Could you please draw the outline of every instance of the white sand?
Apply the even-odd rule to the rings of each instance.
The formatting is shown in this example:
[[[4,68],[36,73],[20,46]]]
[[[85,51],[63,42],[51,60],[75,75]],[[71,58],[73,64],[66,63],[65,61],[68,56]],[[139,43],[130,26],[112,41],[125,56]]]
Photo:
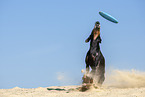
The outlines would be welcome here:
[[[145,97],[145,88],[128,88],[124,89],[112,88],[108,88],[94,89],[88,90],[90,91],[83,92],[72,90],[68,92],[69,89],[73,88],[77,88],[79,86],[63,86],[59,87],[53,86],[55,87],[48,87],[48,88],[57,89],[57,88],[61,89],[65,89],[65,91],[53,90],[47,90],[47,88],[41,88],[29,89],[20,88],[16,87],[12,89],[0,89],[0,97]]]
[[[144,72],[134,71],[136,70],[128,71],[122,71],[116,70],[110,73],[106,73],[106,79],[102,87],[97,89],[93,89],[93,88],[85,92],[82,92],[76,89],[77,88],[81,86],[55,86],[44,88],[41,87],[37,88],[28,89],[16,87],[11,89],[0,89],[0,97],[145,97],[145,74]]]

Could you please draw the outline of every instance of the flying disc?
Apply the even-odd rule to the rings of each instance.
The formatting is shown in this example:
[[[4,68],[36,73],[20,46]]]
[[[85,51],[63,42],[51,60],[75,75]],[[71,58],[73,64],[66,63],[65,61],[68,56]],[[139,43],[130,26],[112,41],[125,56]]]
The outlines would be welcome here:
[[[116,19],[112,16],[107,13],[100,11],[99,14],[106,19],[114,23],[118,23],[118,20]]]

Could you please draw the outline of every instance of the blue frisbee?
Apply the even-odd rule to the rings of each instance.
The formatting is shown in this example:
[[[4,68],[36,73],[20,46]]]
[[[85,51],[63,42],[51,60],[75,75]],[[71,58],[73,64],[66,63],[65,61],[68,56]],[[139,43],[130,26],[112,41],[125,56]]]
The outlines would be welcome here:
[[[112,16],[104,12],[100,11],[99,14],[106,19],[114,23],[118,23],[118,20],[116,19]]]

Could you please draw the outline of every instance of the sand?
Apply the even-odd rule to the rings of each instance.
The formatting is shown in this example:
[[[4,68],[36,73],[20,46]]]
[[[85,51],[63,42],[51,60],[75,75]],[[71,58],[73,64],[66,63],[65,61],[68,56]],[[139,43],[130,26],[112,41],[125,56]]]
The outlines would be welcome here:
[[[110,73],[107,73],[106,75],[106,79],[102,87],[96,88],[98,89],[91,88],[90,90],[83,92],[78,90],[79,87],[81,87],[81,85],[77,86],[59,86],[43,87],[33,88],[29,89],[16,87],[11,89],[0,89],[0,97],[145,97],[145,74],[144,72],[134,71],[136,70],[126,71],[114,70]]]
[[[0,89],[0,97],[145,97],[145,88],[128,88],[124,89],[112,88],[108,88],[92,89],[85,92],[81,92],[76,90],[71,89],[74,88],[74,89],[80,86],[62,86],[60,87],[54,86],[52,87],[42,88],[42,87],[31,89],[27,89],[16,87],[12,89]],[[53,90],[48,90],[47,88],[51,89]]]

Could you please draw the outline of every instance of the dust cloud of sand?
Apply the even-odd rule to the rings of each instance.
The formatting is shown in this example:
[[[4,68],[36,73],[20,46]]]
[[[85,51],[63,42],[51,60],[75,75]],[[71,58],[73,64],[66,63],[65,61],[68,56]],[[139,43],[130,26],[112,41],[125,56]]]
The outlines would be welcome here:
[[[121,88],[136,88],[145,87],[145,72],[143,72],[135,70],[111,70],[107,72],[106,73],[106,77],[105,81],[103,85],[108,87]]]
[[[145,87],[145,72],[132,69],[133,70],[124,70],[110,69],[112,70],[107,70],[105,74],[105,80],[102,86],[105,87],[121,88],[136,88]],[[60,85],[64,86],[62,85],[75,85],[73,84],[77,81],[75,80],[71,77],[70,76],[69,74],[60,72],[57,72],[57,80],[60,84]],[[85,70],[84,68],[81,72],[84,74],[85,74]],[[82,81],[82,77],[80,77],[80,81]],[[81,82],[78,82],[79,85],[81,85]]]
[[[71,85],[82,83],[81,82],[77,82],[78,80],[76,82],[76,79],[72,77],[70,73],[64,72],[57,72],[56,74],[56,78],[58,82],[59,85],[61,86],[65,86],[68,85],[66,86]]]
[[[62,72],[57,72],[56,75],[57,81],[58,81],[60,85],[65,85],[65,83],[68,83],[70,79],[66,73]]]
[[[57,80],[62,81],[64,81],[66,76],[65,74],[61,72],[57,72]]]

